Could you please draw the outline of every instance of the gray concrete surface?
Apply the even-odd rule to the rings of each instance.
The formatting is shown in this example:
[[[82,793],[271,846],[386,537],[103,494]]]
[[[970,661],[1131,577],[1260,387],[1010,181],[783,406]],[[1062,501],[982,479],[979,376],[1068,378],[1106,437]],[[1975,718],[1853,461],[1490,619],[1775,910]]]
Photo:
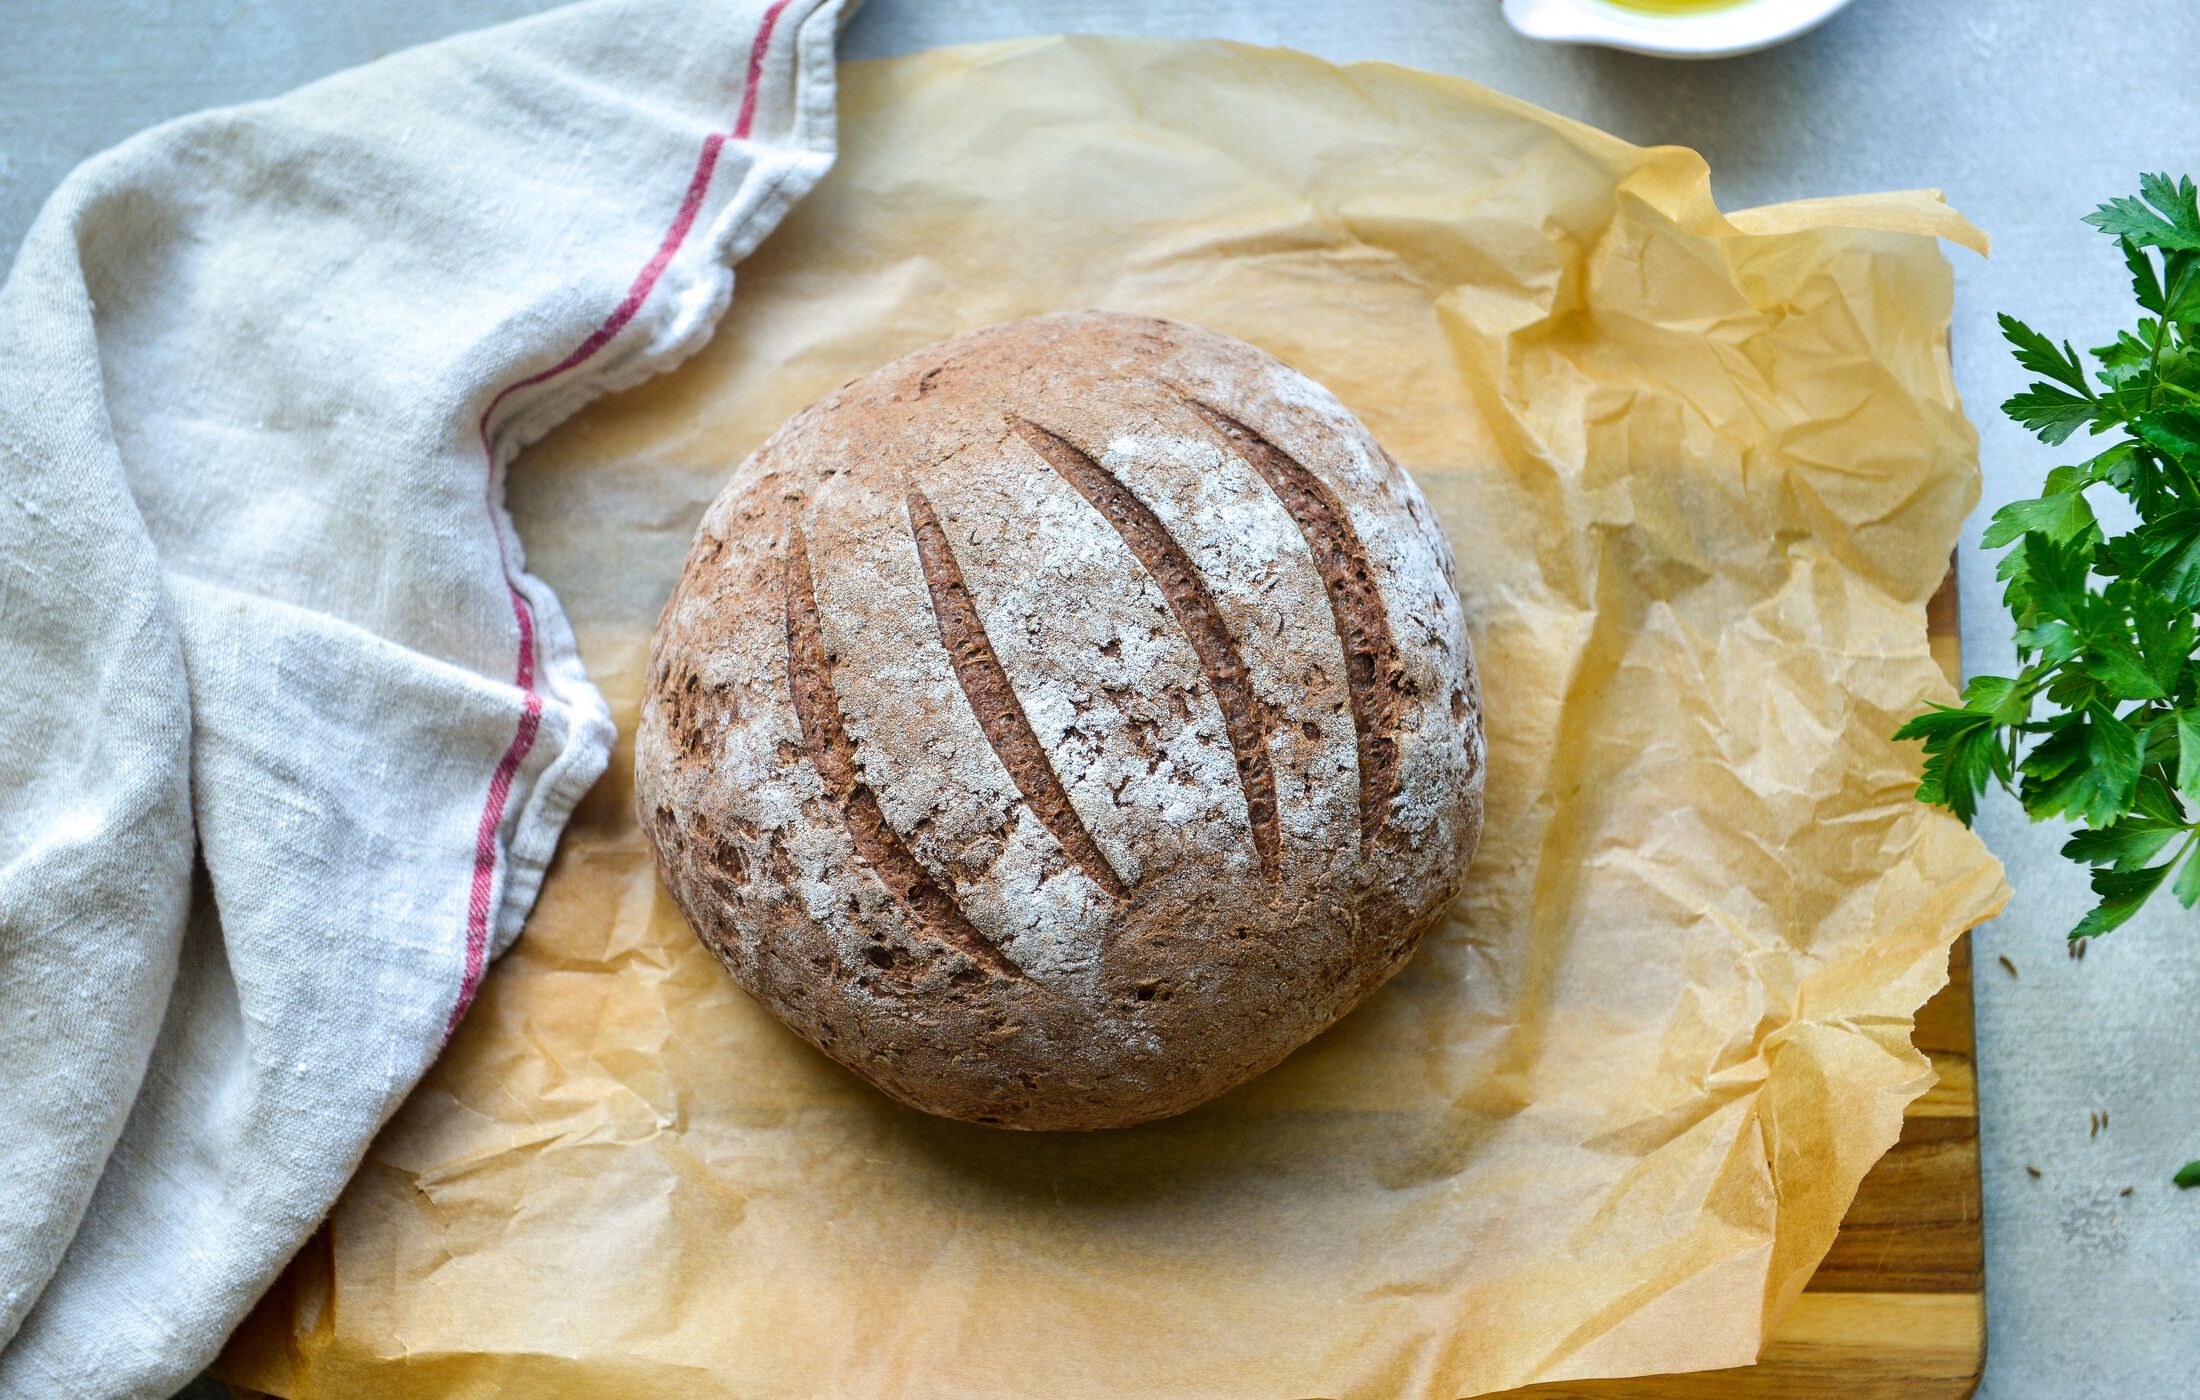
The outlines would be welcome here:
[[[1957,376],[1984,437],[1987,509],[2031,490],[2054,457],[1992,412],[2020,378],[1994,340],[1991,313],[2005,308],[2086,345],[2125,316],[2123,275],[2103,242],[2077,221],[2097,200],[2129,190],[2139,169],[2200,170],[2200,6],[2180,0],[1861,0],[1818,34],[1767,54],[1697,66],[1522,43],[1502,27],[1493,0],[1229,0],[1203,5],[1101,0],[871,0],[845,37],[848,57],[882,57],[949,43],[1063,30],[1215,36],[1297,47],[1337,60],[1379,58],[1464,75],[1642,142],[1688,143],[1707,154],[1725,205],[1884,188],[1937,185],[1996,239],[1991,261],[1958,251]],[[1986,1193],[1991,1400],[2172,1400],[2200,1393],[2200,1192],[2177,1193],[2168,1174],[2200,1151],[2200,1077],[2192,1066],[2200,1018],[2200,919],[2164,906],[2096,945],[2082,964],[2066,959],[2061,936],[2087,901],[2081,877],[2057,858],[2060,831],[2030,827],[2012,803],[1996,802],[1979,821],[2019,890],[2010,913],[1982,935],[1978,999]],[[206,105],[260,96],[411,43],[548,6],[527,0],[0,0],[0,245],[12,247],[49,190],[74,162],[147,124]],[[1987,558],[1967,547],[1963,562],[1966,658],[1974,669],[2005,670],[2010,649]],[[2089,1138],[2088,1113],[2105,1107],[2113,1129]]]

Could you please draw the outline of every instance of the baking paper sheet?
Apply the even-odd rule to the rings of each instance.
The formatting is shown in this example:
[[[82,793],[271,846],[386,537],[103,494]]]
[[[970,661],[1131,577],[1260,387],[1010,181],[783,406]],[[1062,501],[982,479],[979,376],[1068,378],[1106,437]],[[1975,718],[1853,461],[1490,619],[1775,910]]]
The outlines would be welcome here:
[[[1722,218],[1693,152],[1637,148],[1454,79],[1228,45],[1072,39],[977,47],[845,68],[843,164],[752,260],[714,343],[679,372],[599,404],[520,459],[511,490],[530,565],[559,589],[591,670],[630,737],[650,634],[699,515],[733,466],[786,415],[847,379],[930,340],[1023,314],[1090,305],[1188,319],[1253,341],[1332,387],[1418,479],[1450,531],[1487,696],[1489,821],[1465,896],[1398,979],[1286,1065],[1201,1111],[1134,1131],[1029,1137],[929,1119],[872,1094],[753,1005],[698,946],[659,884],[633,817],[629,743],[575,820],[534,916],[429,1079],[379,1140],[322,1233],[231,1344],[224,1375],[286,1396],[1455,1397],[1541,1380],[1745,1364],[1810,1275],[1860,1180],[1933,1073],[1909,1042],[1910,1015],[1944,980],[1949,943],[2006,899],[1998,866],[1960,825],[1911,801],[1918,754],[1886,736],[1946,683],[1927,651],[1924,607],[1979,490],[1974,441],[1949,378],[1950,271],[1934,238],[1982,241],[1930,194],[1827,200]]]

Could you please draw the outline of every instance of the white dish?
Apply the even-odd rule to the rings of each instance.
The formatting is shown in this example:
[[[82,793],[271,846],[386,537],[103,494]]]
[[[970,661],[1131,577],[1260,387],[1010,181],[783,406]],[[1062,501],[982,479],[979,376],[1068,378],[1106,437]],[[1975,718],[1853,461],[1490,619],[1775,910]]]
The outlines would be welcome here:
[[[1850,0],[1752,0],[1700,12],[1656,13],[1624,7],[1609,0],[1502,0],[1502,14],[1515,30],[1528,37],[1554,42],[1597,45],[1650,55],[1695,59],[1723,57],[1760,50],[1809,32],[1844,7]]]

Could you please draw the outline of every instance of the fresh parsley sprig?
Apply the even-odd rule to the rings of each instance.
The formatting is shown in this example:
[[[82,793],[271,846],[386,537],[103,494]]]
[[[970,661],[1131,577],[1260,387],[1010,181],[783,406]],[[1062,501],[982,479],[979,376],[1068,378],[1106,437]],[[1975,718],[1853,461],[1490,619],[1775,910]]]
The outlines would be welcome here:
[[[1972,678],[1958,707],[1935,705],[1897,730],[1896,739],[1923,741],[1926,760],[1917,796],[1971,822],[1989,781],[2013,792],[2033,819],[2063,818],[2079,825],[2061,853],[2088,866],[2097,903],[2069,933],[2076,940],[2119,928],[2164,885],[2188,909],[2200,900],[2200,672],[2194,654],[2200,635],[2200,219],[2193,180],[2142,175],[2138,195],[2105,202],[2085,221],[2118,241],[2143,317],[2084,359],[2010,316],[1998,318],[2016,359],[2036,380],[2002,409],[2049,445],[2064,445],[2080,430],[2114,439],[2101,452],[2049,472],[2040,495],[1997,510],[1982,540],[1987,548],[2008,548],[1996,569],[2015,625],[2018,674]],[[2137,526],[2112,536],[2104,529],[2086,493],[2102,486],[2130,502]],[[2173,1177],[2178,1187],[2200,1187],[2200,1160]]]
[[[2085,220],[2119,242],[2143,318],[2085,359],[2007,314],[1998,318],[2017,360],[2038,379],[2002,409],[2052,446],[2066,443],[2081,429],[2115,439],[2102,451],[2049,472],[2041,495],[1999,509],[1982,539],[1987,548],[2008,548],[1997,569],[2015,626],[2018,674],[1972,678],[1958,707],[1935,705],[1897,730],[1896,739],[1924,741],[1925,765],[1917,796],[1970,822],[1989,782],[2013,791],[2033,819],[2061,818],[2081,825],[2062,853],[2089,866],[2097,903],[2070,932],[2072,939],[2104,934],[2122,925],[2164,884],[2188,908],[2200,899],[2200,673],[2193,661],[2200,634],[2200,299],[2200,206],[2192,179],[2143,175],[2139,195],[2106,202]],[[2087,497],[2097,487],[2128,499],[2139,523],[2124,533],[2107,534]]]

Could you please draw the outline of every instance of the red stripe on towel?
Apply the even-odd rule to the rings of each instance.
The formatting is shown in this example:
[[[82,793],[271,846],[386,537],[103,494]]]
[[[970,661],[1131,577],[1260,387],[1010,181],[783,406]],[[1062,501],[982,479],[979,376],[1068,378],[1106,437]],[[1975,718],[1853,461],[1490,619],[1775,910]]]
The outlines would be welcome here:
[[[790,0],[776,0],[764,14],[750,47],[741,102],[732,133],[713,133],[705,139],[680,206],[653,255],[636,276],[622,300],[604,321],[556,365],[511,383],[494,395],[478,420],[478,435],[490,468],[484,496],[491,504],[492,527],[518,632],[515,684],[523,693],[523,707],[515,735],[493,773],[478,828],[467,922],[463,979],[445,1031],[446,1043],[472,1002],[485,972],[486,952],[494,909],[494,880],[498,856],[498,836],[516,773],[537,740],[543,703],[535,688],[535,640],[531,611],[510,568],[501,530],[495,528],[493,497],[495,457],[490,424],[504,401],[515,393],[571,371],[598,354],[638,314],[699,216],[725,141],[747,139],[753,126],[764,62],[778,19]]]

